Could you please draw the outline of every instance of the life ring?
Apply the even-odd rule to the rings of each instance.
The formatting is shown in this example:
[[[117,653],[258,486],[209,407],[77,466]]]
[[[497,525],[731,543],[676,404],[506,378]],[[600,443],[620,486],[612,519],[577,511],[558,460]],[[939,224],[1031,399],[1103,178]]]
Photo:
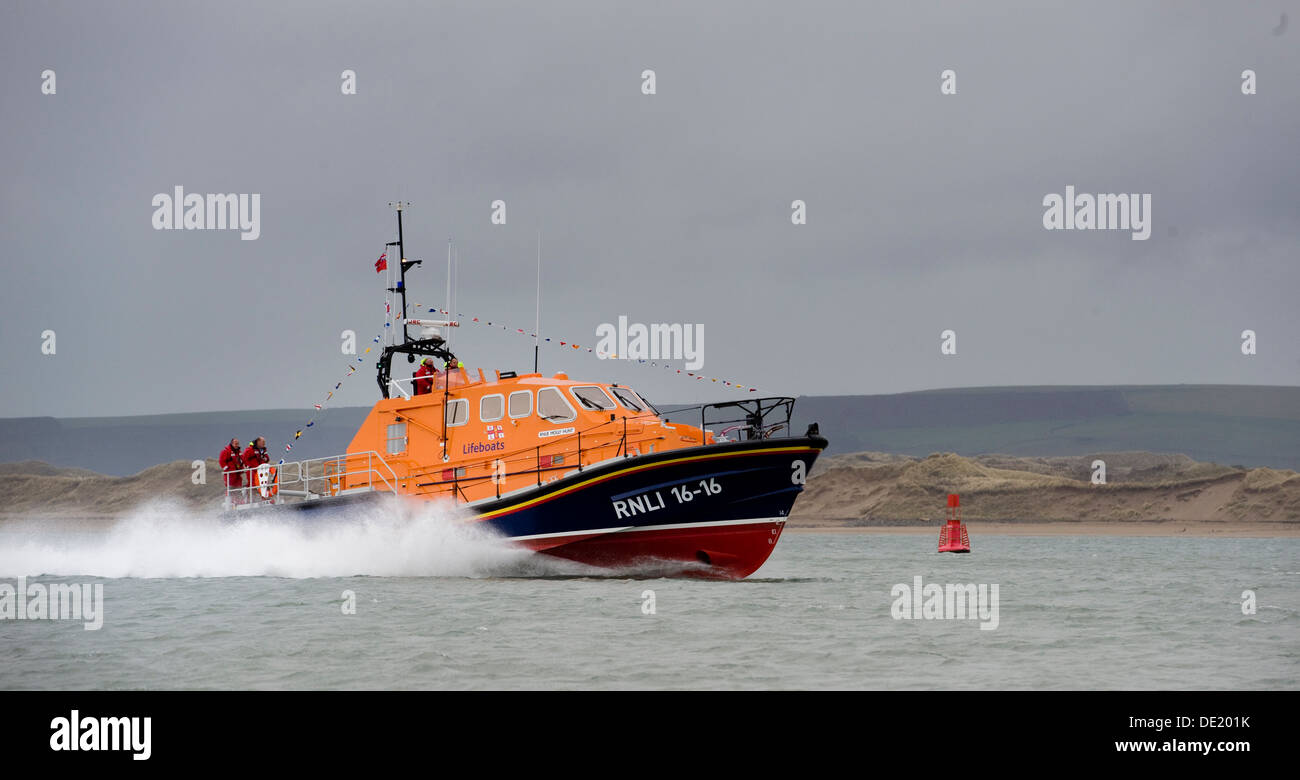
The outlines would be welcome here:
[[[260,494],[263,499],[269,499],[275,497],[278,493],[278,484],[276,467],[272,467],[267,464],[261,464],[254,472],[254,482]]]

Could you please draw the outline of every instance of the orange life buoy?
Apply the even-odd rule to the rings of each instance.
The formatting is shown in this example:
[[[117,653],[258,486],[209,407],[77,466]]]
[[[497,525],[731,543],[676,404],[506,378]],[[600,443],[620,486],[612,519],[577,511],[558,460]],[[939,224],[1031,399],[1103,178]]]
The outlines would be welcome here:
[[[253,471],[253,481],[263,499],[270,499],[275,497],[278,493],[277,469],[266,464],[263,464]]]

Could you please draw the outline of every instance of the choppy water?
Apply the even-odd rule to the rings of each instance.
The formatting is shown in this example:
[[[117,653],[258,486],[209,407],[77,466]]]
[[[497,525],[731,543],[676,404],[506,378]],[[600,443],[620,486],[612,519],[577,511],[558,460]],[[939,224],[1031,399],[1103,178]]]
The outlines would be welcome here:
[[[1297,688],[1300,666],[1300,542],[1290,539],[1197,539],[990,536],[972,528],[974,554],[936,555],[934,535],[785,534],[765,568],[744,582],[589,577],[580,569],[513,551],[432,511],[386,508],[348,524],[290,525],[258,521],[229,524],[157,507],[105,531],[68,532],[25,523],[0,526],[0,585],[20,575],[42,575],[38,581],[104,584],[104,628],[88,632],[76,621],[0,620],[0,688],[959,688]],[[920,575],[926,583],[998,584],[998,628],[980,631],[978,620],[894,620],[891,589]],[[1258,613],[1242,615],[1242,591],[1255,590]],[[343,591],[355,593],[356,614],[343,615]],[[644,614],[646,590],[654,591],[654,614]]]

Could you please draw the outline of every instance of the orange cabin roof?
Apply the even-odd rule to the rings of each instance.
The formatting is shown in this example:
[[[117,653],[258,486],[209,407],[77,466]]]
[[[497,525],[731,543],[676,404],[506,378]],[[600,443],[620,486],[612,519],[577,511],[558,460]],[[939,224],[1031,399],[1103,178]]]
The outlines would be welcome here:
[[[475,501],[559,478],[575,469],[615,458],[701,445],[714,440],[695,426],[666,422],[632,389],[618,384],[573,380],[561,372],[549,377],[533,373],[504,378],[456,368],[438,375],[432,393],[378,400],[348,447],[349,457],[376,452],[391,466],[398,482],[398,492],[427,497],[455,495],[458,500]],[[356,480],[339,488],[364,486],[370,479],[367,475],[359,486]],[[412,392],[412,382],[401,379],[403,392]]]

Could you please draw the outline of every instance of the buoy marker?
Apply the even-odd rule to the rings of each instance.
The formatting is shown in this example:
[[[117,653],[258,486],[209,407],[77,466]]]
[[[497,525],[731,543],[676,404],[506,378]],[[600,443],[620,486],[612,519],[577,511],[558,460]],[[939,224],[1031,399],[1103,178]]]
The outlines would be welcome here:
[[[970,553],[970,545],[967,527],[961,522],[959,494],[948,494],[947,501],[947,522],[941,527],[939,535],[938,552]]]

